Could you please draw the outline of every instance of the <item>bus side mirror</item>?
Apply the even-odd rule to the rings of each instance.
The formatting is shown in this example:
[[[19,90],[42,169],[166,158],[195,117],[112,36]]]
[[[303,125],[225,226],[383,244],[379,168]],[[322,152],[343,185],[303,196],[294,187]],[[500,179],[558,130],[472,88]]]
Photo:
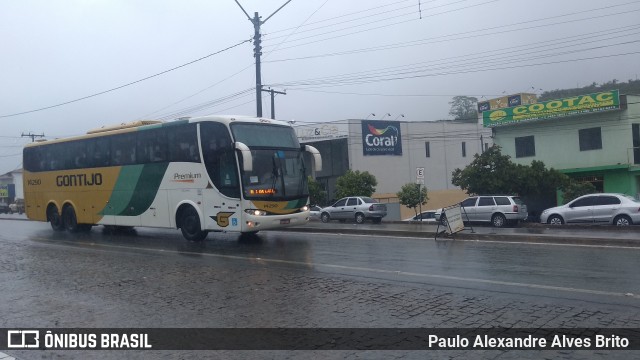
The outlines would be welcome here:
[[[304,145],[304,151],[308,152],[312,155],[314,162],[314,170],[317,172],[322,171],[322,159],[320,153],[315,147],[308,145]]]
[[[243,171],[247,172],[251,172],[252,170],[252,163],[253,165],[252,155],[250,150],[248,146],[241,142],[235,142],[235,149],[239,151],[242,156],[243,162]]]

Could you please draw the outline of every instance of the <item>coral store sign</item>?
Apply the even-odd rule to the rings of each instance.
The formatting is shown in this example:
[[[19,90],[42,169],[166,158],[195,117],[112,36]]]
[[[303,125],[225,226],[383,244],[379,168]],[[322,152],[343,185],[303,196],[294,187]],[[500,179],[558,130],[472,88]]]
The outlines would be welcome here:
[[[374,121],[362,120],[362,131],[363,155],[402,155],[402,149],[400,123],[395,121]]]

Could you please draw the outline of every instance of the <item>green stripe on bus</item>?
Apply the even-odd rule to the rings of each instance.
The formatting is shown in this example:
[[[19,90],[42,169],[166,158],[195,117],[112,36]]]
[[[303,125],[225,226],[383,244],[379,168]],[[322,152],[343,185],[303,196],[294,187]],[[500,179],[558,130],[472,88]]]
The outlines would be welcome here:
[[[122,166],[109,200],[108,204],[105,207],[99,214],[102,215],[118,215],[125,210],[126,207],[133,195],[135,190],[135,184],[137,184],[144,165],[129,165],[127,166]]]
[[[104,215],[137,216],[145,212],[153,202],[168,166],[168,163],[156,163],[141,165],[135,165],[123,166],[117,179],[108,204],[99,214]]]
[[[168,164],[169,163],[153,163],[144,165],[144,167],[135,188],[134,195],[130,200],[124,212],[119,215],[132,216],[136,216],[140,215],[150,207],[158,192],[161,183],[164,177]]]

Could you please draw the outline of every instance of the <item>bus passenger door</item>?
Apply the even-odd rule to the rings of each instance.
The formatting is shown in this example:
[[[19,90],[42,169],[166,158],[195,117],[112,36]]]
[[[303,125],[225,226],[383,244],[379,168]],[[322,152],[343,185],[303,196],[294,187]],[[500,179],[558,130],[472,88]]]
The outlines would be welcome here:
[[[205,219],[205,227],[210,230],[219,231],[241,231],[242,211],[240,196],[240,178],[238,174],[238,164],[235,149],[226,127],[218,123],[200,123],[200,131],[203,160],[208,178],[208,183],[203,192],[203,199]]]

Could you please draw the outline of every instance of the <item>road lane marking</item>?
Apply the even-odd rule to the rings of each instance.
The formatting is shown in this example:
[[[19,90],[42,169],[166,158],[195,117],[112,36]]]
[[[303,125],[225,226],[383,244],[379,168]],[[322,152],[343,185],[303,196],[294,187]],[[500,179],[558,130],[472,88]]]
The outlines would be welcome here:
[[[640,299],[640,294],[614,292],[558,286],[504,281],[462,277],[446,275],[418,273],[395,270],[379,269],[373,268],[321,263],[308,262],[257,257],[219,254],[211,253],[158,249],[129,246],[115,245],[92,242],[82,242],[58,241],[51,240],[44,238],[34,238],[36,239],[51,243],[66,243],[74,245],[89,245],[98,247],[129,250],[136,250],[145,252],[168,253],[191,255],[196,254],[200,256],[204,256],[251,262],[260,262],[292,265],[306,267],[316,267],[354,271],[412,277],[427,278],[442,280],[449,280],[473,283],[496,285],[523,288],[560,291],[596,295],[623,297]]]

